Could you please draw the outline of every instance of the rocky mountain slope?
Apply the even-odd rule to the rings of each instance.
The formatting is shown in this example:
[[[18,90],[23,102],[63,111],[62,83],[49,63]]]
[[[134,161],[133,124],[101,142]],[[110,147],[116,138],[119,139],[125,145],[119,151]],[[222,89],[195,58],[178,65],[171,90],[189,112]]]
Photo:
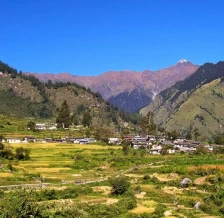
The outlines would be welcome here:
[[[215,134],[224,133],[224,115],[223,111],[224,105],[224,61],[216,63],[218,64],[207,63],[202,66],[193,74],[184,80],[185,81],[178,82],[173,86],[161,92],[150,105],[142,109],[140,112],[144,115],[149,111],[153,111],[155,115],[155,119],[156,123],[168,130],[176,129],[182,133],[192,132],[197,127],[200,131],[202,136],[207,137]]]
[[[31,73],[39,79],[44,82],[51,80],[54,82],[59,81],[67,82],[68,81],[77,83],[90,89],[95,92],[99,92],[102,96],[110,102],[116,105],[120,108],[125,108],[129,112],[135,112],[150,103],[157,93],[171,86],[177,82],[184,79],[190,75],[197,70],[199,66],[195,65],[190,62],[185,60],[181,60],[176,64],[167,68],[155,71],[146,70],[142,72],[130,71],[112,71],[104,73],[98,76],[77,76],[66,73],[58,74],[45,74]]]

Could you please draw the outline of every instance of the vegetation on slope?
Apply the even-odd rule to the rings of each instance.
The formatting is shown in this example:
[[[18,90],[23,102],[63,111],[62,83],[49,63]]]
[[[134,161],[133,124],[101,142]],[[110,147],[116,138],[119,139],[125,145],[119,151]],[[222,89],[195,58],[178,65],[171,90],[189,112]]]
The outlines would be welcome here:
[[[136,115],[130,115],[123,110],[119,111],[117,107],[115,107],[111,104],[103,99],[99,93],[94,93],[90,90],[75,83],[66,82],[68,83],[57,82],[53,83],[50,80],[45,83],[41,83],[37,78],[32,75],[25,75],[20,70],[19,74],[16,69],[12,68],[3,62],[0,62],[0,100],[2,104],[0,111],[1,114],[19,117],[21,118],[30,117],[37,119],[47,119],[55,122],[61,107],[62,103],[66,100],[69,108],[71,121],[69,124],[79,125],[83,124],[83,120],[85,120],[87,116],[91,119],[91,126],[98,127],[106,126],[110,128],[120,130],[125,127],[125,122],[136,124],[140,117]],[[89,126],[89,124],[85,126]]]
[[[86,145],[63,143],[27,143],[25,144],[12,144],[13,148],[16,149],[22,146],[31,149],[30,160],[14,160],[0,159],[0,179],[1,183],[0,192],[0,217],[27,217],[31,216],[40,217],[68,217],[109,218],[113,217],[138,218],[164,217],[166,211],[173,217],[190,217],[194,218],[214,216],[223,218],[224,210],[224,186],[223,150],[218,154],[197,152],[193,154],[157,155],[152,155],[130,148],[128,153],[124,152],[121,146],[110,146],[90,144]],[[189,178],[193,183],[184,185],[180,182],[185,178]],[[200,207],[195,210],[194,205],[200,201]],[[21,190],[18,188],[27,188]]]
[[[192,132],[195,127],[199,129],[204,137],[211,136],[216,134],[223,133],[224,119],[222,111],[224,104],[224,85],[223,81],[224,73],[224,62],[219,62],[215,64],[208,63],[202,66],[193,74],[183,81],[177,83],[169,89],[163,91],[157,96],[152,104],[141,110],[144,115],[148,111],[153,111],[155,115],[155,122],[168,130],[175,129],[182,133]]]

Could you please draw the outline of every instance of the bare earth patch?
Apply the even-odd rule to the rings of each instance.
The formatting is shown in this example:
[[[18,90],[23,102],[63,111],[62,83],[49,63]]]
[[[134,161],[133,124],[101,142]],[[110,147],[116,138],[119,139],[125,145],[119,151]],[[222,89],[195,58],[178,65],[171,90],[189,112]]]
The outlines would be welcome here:
[[[125,174],[125,176],[130,177],[140,178],[144,177],[144,175],[134,174]]]
[[[108,205],[116,203],[120,200],[119,199],[109,198],[108,197],[106,204]]]
[[[146,193],[147,192],[141,192],[140,194],[136,194],[135,197],[139,199],[143,199]]]
[[[109,186],[95,186],[94,188],[93,186],[93,191],[97,192],[101,192],[105,194],[106,195],[110,194],[111,192],[111,187]]]
[[[72,174],[73,177],[80,177],[82,175],[80,174]]]
[[[201,177],[194,180],[194,183],[198,185],[206,184],[210,184],[206,181],[207,176],[203,177]]]
[[[169,187],[165,186],[162,190],[166,193],[171,194],[182,194],[184,189],[182,189],[175,187]]]
[[[178,174],[173,173],[171,174],[159,174],[155,173],[151,176],[153,176],[160,180],[161,181],[165,181],[163,182],[175,180],[180,178],[179,177]]]

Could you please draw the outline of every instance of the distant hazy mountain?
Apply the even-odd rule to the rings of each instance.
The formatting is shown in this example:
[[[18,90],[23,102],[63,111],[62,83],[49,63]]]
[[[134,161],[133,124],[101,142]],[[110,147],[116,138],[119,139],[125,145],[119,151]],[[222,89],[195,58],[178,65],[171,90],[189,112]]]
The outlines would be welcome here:
[[[215,134],[224,133],[224,115],[223,111],[224,105],[224,61],[218,63],[217,64],[207,63],[202,66],[193,74],[183,81],[178,82],[170,88],[163,91],[158,95],[150,105],[142,109],[141,113],[145,115],[149,111],[153,111],[155,114],[155,119],[157,123],[168,130],[176,129],[183,133],[191,132],[197,127],[203,136],[210,136]]]
[[[74,82],[91,89],[91,90],[95,92],[99,92],[103,97],[120,108],[125,108],[129,112],[133,112],[137,111],[151,102],[155,95],[161,91],[171,86],[177,82],[184,79],[190,75],[197,70],[199,66],[195,65],[190,62],[185,60],[181,60],[176,64],[167,68],[155,71],[146,70],[142,72],[130,71],[112,71],[104,73],[98,76],[80,76],[72,75],[67,73],[55,74],[51,74],[47,73],[45,74],[31,73],[42,81],[47,82],[45,81],[51,80],[53,81]]]

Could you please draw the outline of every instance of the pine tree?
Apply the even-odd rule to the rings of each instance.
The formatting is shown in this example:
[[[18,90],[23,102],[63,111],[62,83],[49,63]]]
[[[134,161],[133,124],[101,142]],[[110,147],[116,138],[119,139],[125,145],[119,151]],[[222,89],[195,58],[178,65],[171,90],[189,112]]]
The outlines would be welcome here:
[[[146,116],[142,118],[141,125],[142,130],[149,135],[151,134],[155,134],[156,132],[157,126],[154,122],[154,113],[150,111],[149,111]]]
[[[92,118],[90,112],[87,111],[83,113],[82,124],[85,128],[86,126],[89,127],[90,127],[90,126],[92,122]]]
[[[56,122],[59,128],[68,128],[71,122],[70,111],[69,107],[66,100],[64,100],[62,104],[58,115],[56,119]]]

